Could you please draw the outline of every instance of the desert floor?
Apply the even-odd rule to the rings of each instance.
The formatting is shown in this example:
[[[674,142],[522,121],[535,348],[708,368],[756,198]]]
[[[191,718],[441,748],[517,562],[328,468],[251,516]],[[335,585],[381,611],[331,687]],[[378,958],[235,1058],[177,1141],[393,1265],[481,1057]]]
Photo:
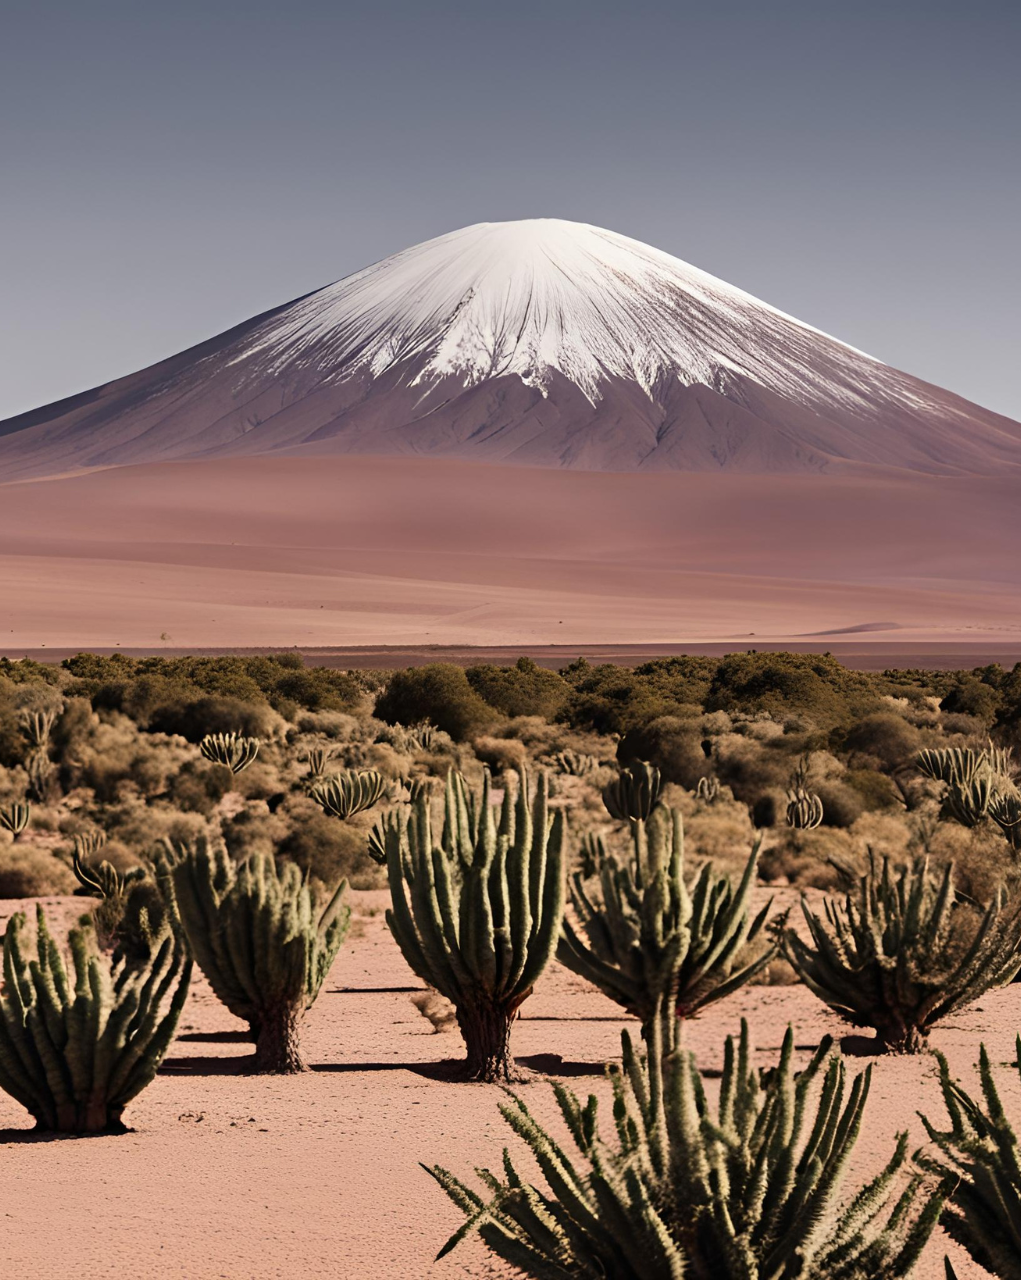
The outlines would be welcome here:
[[[404,964],[383,923],[384,892],[353,893],[355,925],[306,1024],[305,1045],[313,1070],[302,1077],[268,1078],[237,1074],[249,1051],[236,1022],[198,978],[163,1070],[126,1114],[133,1131],[120,1137],[32,1140],[24,1111],[0,1094],[0,1251],[5,1273],[40,1280],[60,1277],[225,1280],[412,1280],[499,1276],[476,1241],[436,1265],[431,1261],[460,1216],[417,1162],[437,1162],[465,1176],[478,1164],[496,1165],[509,1133],[498,1114],[499,1087],[445,1083],[436,1067],[461,1052],[457,1031],[436,1032],[410,1001],[419,985]],[[619,1052],[619,1031],[630,1024],[608,1000],[556,965],[527,1003],[513,1035],[517,1059],[535,1075],[522,1089],[533,1112],[551,1122],[557,1114],[547,1079],[565,1079],[576,1091],[605,1093],[601,1063]],[[841,1037],[847,1030],[802,987],[756,987],[739,993],[690,1025],[690,1042],[710,1079],[721,1063],[722,1038],[750,1018],[763,1064],[773,1062],[788,1022],[805,1056],[826,1032]],[[943,1118],[932,1057],[876,1059],[871,1094],[847,1187],[882,1167],[903,1127],[920,1143],[924,1135],[915,1110]],[[1021,1026],[1021,984],[992,994],[937,1029],[932,1043],[948,1055],[953,1070],[973,1090],[979,1041],[990,1048],[1009,1113],[1017,1115],[1021,1097],[1014,1062],[1014,1035]],[[943,1236],[932,1240],[918,1280],[942,1277]],[[845,1041],[852,1073],[873,1061],[861,1036]],[[49,899],[48,912],[66,922],[83,909],[83,899]],[[984,1275],[951,1247],[961,1280]],[[0,902],[0,921],[29,903]]]
[[[0,653],[75,648],[398,645],[767,644],[797,641],[828,647],[842,636],[906,650],[933,642],[1016,650],[1021,643],[1021,532],[1013,478],[954,479],[881,472],[850,475],[616,474],[514,468],[415,458],[279,456],[152,464],[0,486]]]

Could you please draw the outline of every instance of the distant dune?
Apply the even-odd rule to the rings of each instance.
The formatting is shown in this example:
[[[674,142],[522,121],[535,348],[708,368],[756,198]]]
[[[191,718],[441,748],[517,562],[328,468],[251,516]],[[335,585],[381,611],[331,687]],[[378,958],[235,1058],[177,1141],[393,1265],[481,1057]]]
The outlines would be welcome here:
[[[441,459],[291,456],[166,462],[0,486],[1,651],[46,647],[415,644],[769,642],[853,632],[859,644],[955,642],[1008,646],[1021,639],[1021,531],[1014,480],[865,473],[859,475],[619,474],[498,467]]]

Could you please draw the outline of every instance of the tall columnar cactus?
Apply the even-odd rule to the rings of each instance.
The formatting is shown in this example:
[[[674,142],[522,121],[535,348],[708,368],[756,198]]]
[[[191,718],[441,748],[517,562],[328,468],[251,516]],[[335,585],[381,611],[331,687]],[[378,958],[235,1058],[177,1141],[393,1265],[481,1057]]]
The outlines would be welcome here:
[[[37,912],[35,959],[29,959],[23,933],[26,917],[16,914],[8,924],[4,940],[4,996],[0,1003],[0,1086],[30,1111],[39,1130],[80,1133],[123,1130],[122,1114],[127,1104],[151,1081],[171,1041],[186,998],[191,968],[169,934],[148,964],[130,970],[97,953],[90,929],[72,929],[68,941],[74,968],[73,986],[40,906]]]
[[[346,819],[373,806],[387,794],[389,784],[386,778],[374,771],[348,772],[323,779],[312,787],[310,793],[312,798],[327,814],[342,819]]]
[[[17,840],[21,833],[27,828],[31,814],[31,806],[26,802],[13,802],[9,805],[0,807],[0,826],[11,834],[14,840]]]
[[[652,1041],[666,1012],[687,1018],[742,986],[772,959],[772,947],[744,964],[738,962],[743,948],[761,934],[770,908],[768,903],[753,920],[750,910],[759,846],[753,848],[736,891],[727,877],[715,874],[709,864],[703,866],[690,885],[685,882],[682,814],[660,806],[645,827],[639,824],[633,832],[634,861],[624,868],[605,860],[599,871],[601,895],[589,896],[579,872],[571,878],[570,902],[580,933],[567,915],[556,957],[568,968],[593,983],[642,1023],[645,1038]]]
[[[214,991],[232,1013],[247,1022],[256,1045],[255,1071],[267,1073],[290,1073],[305,1070],[298,1036],[302,1018],[316,997],[346,933],[350,912],[344,901],[346,880],[323,902],[294,863],[278,863],[270,855],[256,855],[236,866],[223,848],[201,839],[194,847],[168,848],[163,874],[169,876],[175,906],[190,949]]]
[[[615,1142],[599,1132],[597,1099],[592,1095],[585,1106],[563,1085],[553,1087],[576,1157],[544,1130],[518,1096],[501,1105],[502,1114],[542,1172],[546,1186],[531,1185],[505,1150],[502,1178],[486,1169],[478,1170],[486,1188],[481,1194],[438,1165],[428,1169],[468,1219],[439,1253],[442,1257],[475,1229],[496,1256],[533,1280],[609,1277],[619,1280],[854,1280],[869,1276],[895,1280],[910,1275],[936,1223],[941,1207],[940,1188],[917,1176],[897,1187],[907,1150],[907,1134],[899,1135],[892,1158],[879,1176],[850,1196],[840,1197],[842,1179],[862,1123],[870,1082],[870,1067],[846,1089],[845,1067],[825,1041],[804,1071],[795,1073],[793,1036],[787,1030],[777,1068],[762,1077],[752,1065],[747,1026],[743,1023],[740,1042],[727,1041],[718,1103],[711,1106],[692,1056],[673,1050],[663,1062],[654,1054],[641,1062],[625,1033],[622,1066],[608,1069],[613,1086]]]
[[[235,776],[251,765],[257,757],[261,745],[259,739],[234,733],[207,734],[199,744],[200,751],[203,757],[212,762],[224,765]]]
[[[878,871],[874,864],[842,901],[827,900],[823,917],[817,916],[803,899],[802,906],[811,941],[805,943],[791,927],[782,932],[784,954],[807,986],[845,1020],[856,1026],[875,1028],[880,1048],[896,1052],[919,1052],[925,1048],[931,1026],[955,1010],[973,1002],[987,990],[1009,983],[1021,968],[1021,909],[999,891],[986,909],[971,940],[954,891],[952,863],[934,871],[926,858],[895,872],[886,858]]]
[[[951,1127],[943,1131],[922,1115],[922,1121],[936,1150],[920,1153],[915,1160],[925,1169],[944,1178],[951,1192],[940,1222],[950,1237],[965,1248],[977,1265],[1003,1280],[1021,1280],[1021,1167],[1018,1160],[1018,1140],[998,1094],[988,1053],[982,1044],[979,1062],[982,1102],[973,1098],[952,1078],[944,1055],[937,1054],[942,1092]],[[1014,1066],[1021,1072],[1021,1037],[1017,1037]],[[948,1263],[948,1277],[955,1275]]]
[[[658,802],[662,789],[662,782],[659,769],[645,762],[637,762],[628,767],[621,769],[617,777],[603,788],[602,799],[610,816],[620,821],[638,822],[647,820]]]
[[[555,952],[564,908],[564,818],[561,812],[550,818],[546,780],[543,775],[530,799],[527,775],[521,770],[517,787],[506,790],[498,821],[489,800],[489,775],[476,802],[469,805],[463,781],[451,776],[445,793],[443,835],[435,842],[427,797],[420,797],[403,828],[395,827],[386,833],[386,860],[392,903],[386,920],[412,971],[453,1003],[467,1052],[465,1071],[468,1080],[503,1081],[511,1076],[510,1032],[513,1019]]]

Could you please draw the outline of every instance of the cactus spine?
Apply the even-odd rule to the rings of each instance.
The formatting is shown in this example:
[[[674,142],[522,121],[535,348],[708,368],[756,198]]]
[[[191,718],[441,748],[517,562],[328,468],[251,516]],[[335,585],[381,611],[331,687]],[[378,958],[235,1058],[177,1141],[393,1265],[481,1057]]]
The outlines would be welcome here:
[[[28,960],[23,936],[24,914],[15,915],[8,924],[4,940],[5,995],[0,1004],[0,1086],[29,1110],[40,1130],[79,1133],[123,1130],[122,1114],[127,1104],[151,1081],[171,1041],[186,998],[191,968],[168,935],[148,964],[130,970],[97,954],[89,929],[72,929],[68,941],[74,967],[73,987],[40,906],[37,911],[36,959]]]
[[[510,1033],[512,1021],[555,952],[564,906],[564,814],[549,817],[546,778],[542,775],[531,800],[526,772],[520,771],[516,788],[506,790],[498,822],[489,801],[490,780],[487,772],[480,798],[470,805],[463,779],[451,774],[445,791],[443,833],[438,845],[433,838],[428,798],[420,797],[402,830],[391,829],[386,836],[386,860],[392,903],[386,920],[412,971],[453,1003],[467,1052],[465,1075],[470,1080],[500,1081],[511,1077]]]
[[[990,903],[969,946],[958,959],[949,948],[957,933],[958,908],[954,892],[952,863],[936,873],[923,858],[895,873],[885,857],[878,872],[874,864],[842,902],[826,900],[824,917],[817,916],[803,899],[802,908],[812,941],[804,942],[790,927],[782,932],[784,953],[807,987],[852,1025],[874,1027],[880,1047],[895,1052],[919,1052],[926,1047],[929,1030],[940,1019],[980,997],[987,990],[1009,983],[1021,968],[1021,910],[1016,905],[1008,911],[1002,890]]]
[[[247,1022],[256,1045],[254,1065],[256,1072],[285,1074],[306,1070],[299,1043],[300,1021],[314,1001],[347,930],[350,912],[344,901],[347,880],[323,903],[293,863],[277,863],[271,855],[255,855],[236,867],[224,849],[201,839],[195,847],[167,848],[164,875],[169,875],[173,897],[190,949],[214,991],[232,1013]]]
[[[624,1033],[623,1065],[610,1067],[616,1142],[612,1144],[599,1133],[597,1098],[584,1105],[568,1088],[553,1086],[562,1116],[582,1164],[537,1123],[521,1099],[513,1095],[500,1111],[541,1169],[546,1187],[529,1185],[505,1150],[502,1180],[487,1169],[478,1170],[487,1190],[482,1195],[438,1165],[428,1170],[468,1219],[438,1254],[441,1258],[474,1229],[496,1256],[533,1280],[608,1277],[618,1280],[783,1280],[797,1276],[822,1280],[855,1280],[868,1275],[894,1280],[909,1276],[935,1226],[941,1207],[940,1193],[915,1176],[899,1194],[894,1184],[907,1154],[907,1134],[900,1135],[892,1157],[880,1176],[841,1202],[839,1185],[860,1129],[869,1089],[871,1067],[846,1088],[845,1066],[825,1041],[804,1071],[795,1073],[793,1035],[787,1030],[778,1066],[762,1078],[753,1066],[746,1023],[737,1044],[727,1039],[718,1106],[711,1107],[693,1057],[673,1049],[664,1062],[652,1054],[641,1062]]]
[[[556,957],[569,969],[592,982],[642,1023],[644,1037],[650,1041],[668,1012],[685,1018],[736,990],[771,960],[772,948],[744,966],[736,967],[740,951],[763,931],[770,904],[752,920],[749,912],[759,846],[753,848],[736,892],[727,877],[715,875],[707,863],[689,886],[685,882],[682,814],[660,806],[647,824],[637,824],[633,832],[634,863],[624,868],[606,860],[599,869],[601,898],[590,897],[578,872],[571,879],[570,902],[581,933],[566,916]]]
[[[261,743],[257,738],[245,737],[236,733],[218,733],[206,735],[199,744],[200,752],[205,759],[225,766],[235,776],[251,765],[258,755]]]
[[[12,834],[13,839],[17,840],[21,833],[27,828],[31,814],[31,806],[26,802],[14,802],[6,806],[0,808],[0,826]]]

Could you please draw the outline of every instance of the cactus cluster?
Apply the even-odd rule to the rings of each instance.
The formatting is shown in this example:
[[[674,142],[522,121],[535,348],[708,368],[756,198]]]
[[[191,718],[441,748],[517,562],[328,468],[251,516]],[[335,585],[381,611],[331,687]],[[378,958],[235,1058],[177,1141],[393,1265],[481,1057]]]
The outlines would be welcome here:
[[[612,1277],[616,1280],[791,1280],[859,1280],[866,1275],[898,1280],[911,1272],[935,1226],[941,1207],[941,1187],[914,1176],[900,1190],[897,1181],[907,1156],[907,1134],[900,1135],[891,1159],[878,1177],[852,1195],[840,1198],[842,1180],[862,1123],[869,1090],[871,1067],[847,1086],[844,1064],[825,1041],[802,1072],[794,1072],[794,1039],[788,1029],[777,1067],[762,1077],[752,1065],[747,1025],[743,1024],[739,1043],[727,1039],[718,1104],[711,1106],[693,1057],[674,1048],[663,1061],[651,1052],[643,1063],[624,1034],[622,1066],[610,1068],[616,1141],[612,1144],[599,1133],[597,1098],[584,1105],[568,1088],[555,1086],[556,1101],[580,1161],[539,1124],[515,1095],[500,1110],[545,1177],[546,1188],[531,1184],[505,1151],[502,1178],[486,1169],[478,1170],[487,1190],[481,1194],[439,1165],[427,1169],[467,1218],[437,1257],[442,1257],[475,1230],[491,1251],[519,1273],[533,1278]]]
[[[16,841],[27,827],[31,816],[31,806],[26,802],[13,802],[5,806],[0,806],[0,827],[8,831]]]
[[[639,822],[647,820],[658,802],[662,789],[662,781],[659,769],[645,762],[638,762],[628,767],[621,769],[617,777],[602,789],[603,802],[610,816],[620,821]]]
[[[373,806],[385,797],[390,787],[388,780],[375,771],[354,772],[350,771],[323,779],[311,787],[310,794],[313,800],[329,815],[342,819],[346,819]]]
[[[955,747],[923,750],[916,756],[916,765],[923,775],[946,786],[940,817],[955,821],[966,828],[973,828],[989,817],[998,824],[1014,850],[1021,848],[1021,796],[1013,779],[1013,760],[1010,750],[989,745],[982,749]]]
[[[68,938],[74,970],[72,983],[40,907],[37,913],[35,958],[29,960],[23,913],[13,916],[4,937],[4,995],[0,1003],[0,1086],[29,1110],[40,1130],[79,1133],[123,1130],[122,1114],[127,1104],[151,1081],[171,1041],[186,998],[191,968],[169,934],[148,964],[133,968],[109,960],[97,951],[90,929],[73,929]]]
[[[634,857],[627,867],[605,860],[599,870],[599,895],[589,893],[579,872],[570,879],[571,912],[565,918],[557,959],[569,969],[587,979],[642,1023],[645,1038],[653,1037],[665,1012],[686,1018],[742,986],[771,960],[774,949],[767,947],[754,959],[742,959],[744,948],[761,935],[769,910],[769,903],[752,919],[750,907],[759,847],[753,848],[736,891],[727,877],[716,874],[706,863],[689,884],[685,882],[683,823],[680,813],[660,806],[647,823],[636,823],[632,833]]]
[[[256,1046],[254,1067],[257,1072],[286,1074],[305,1070],[299,1035],[302,1018],[313,1003],[347,931],[350,912],[344,901],[347,881],[342,881],[333,893],[322,900],[293,863],[278,863],[272,856],[257,854],[236,866],[223,847],[202,838],[193,846],[168,846],[164,859],[164,876],[190,950],[216,994],[234,1015],[247,1022]]]
[[[984,912],[969,942],[963,934],[962,906],[955,895],[952,863],[937,871],[924,858],[896,872],[885,857],[878,869],[873,861],[857,887],[840,900],[827,900],[823,917],[801,903],[811,941],[804,941],[791,927],[782,930],[783,952],[803,982],[845,1020],[856,1026],[874,1028],[881,1048],[897,1052],[918,1052],[926,1047],[929,1030],[936,1022],[978,998],[987,990],[1009,983],[1021,968],[1021,905],[1009,904],[1000,890]]]
[[[209,761],[222,765],[229,769],[232,775],[237,775],[251,765],[257,757],[261,745],[259,739],[241,735],[237,733],[215,733],[204,736],[199,745],[202,756]]]
[[[434,840],[428,795],[420,796],[410,813],[402,813],[384,833],[386,864],[392,904],[386,921],[411,970],[453,1003],[466,1051],[464,1073],[469,1080],[499,1081],[512,1078],[510,1036],[513,1019],[556,950],[564,906],[564,818],[562,812],[550,816],[545,776],[531,793],[526,772],[520,771],[516,787],[507,787],[498,817],[490,801],[490,780],[487,772],[480,796],[472,797],[459,774],[448,776],[441,839]]]
[[[551,766],[560,773],[572,776],[583,777],[587,776],[599,768],[599,760],[591,754],[567,749],[552,754],[549,758]]]

